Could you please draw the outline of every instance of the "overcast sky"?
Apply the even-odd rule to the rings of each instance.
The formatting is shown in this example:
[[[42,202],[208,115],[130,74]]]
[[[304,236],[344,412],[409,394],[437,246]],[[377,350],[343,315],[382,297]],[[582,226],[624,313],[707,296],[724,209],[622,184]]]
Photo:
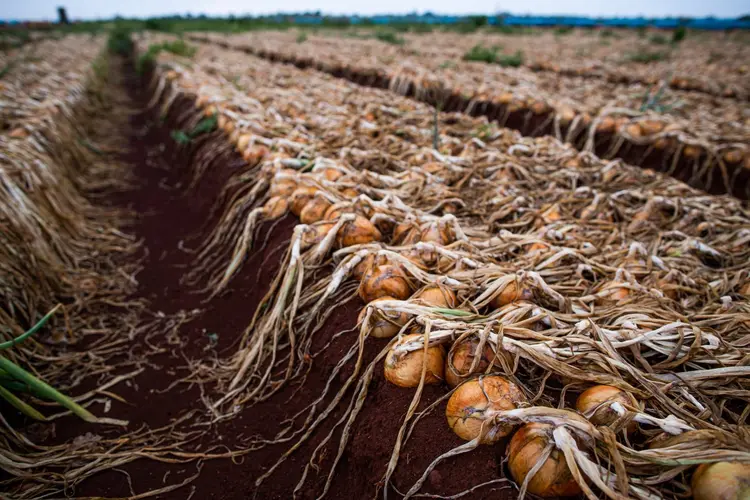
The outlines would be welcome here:
[[[358,4],[345,0],[277,0],[273,2],[237,0],[59,0],[0,0],[0,19],[52,20],[56,18],[57,5],[64,5],[72,19],[110,18],[118,14],[127,17],[145,17],[180,13],[218,15],[265,14],[279,12],[294,12],[316,10],[329,14],[361,14],[423,12],[428,11],[448,14],[487,13],[505,11],[517,14],[578,14],[594,16],[644,16],[648,17],[681,16],[697,17],[701,16],[734,17],[750,13],[750,0],[609,0],[605,2],[580,0],[526,0],[522,2],[504,2],[496,0],[463,0],[459,2],[452,0],[379,0],[375,2]]]

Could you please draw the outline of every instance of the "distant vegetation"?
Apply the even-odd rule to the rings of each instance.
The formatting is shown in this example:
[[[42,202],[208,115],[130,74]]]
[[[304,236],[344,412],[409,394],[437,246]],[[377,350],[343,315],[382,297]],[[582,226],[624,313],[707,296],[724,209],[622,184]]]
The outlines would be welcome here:
[[[493,64],[498,64],[504,67],[518,67],[523,64],[524,58],[522,51],[518,51],[511,55],[503,54],[499,53],[501,46],[485,47],[480,45],[476,45],[465,54],[462,59],[469,61],[477,61]]]

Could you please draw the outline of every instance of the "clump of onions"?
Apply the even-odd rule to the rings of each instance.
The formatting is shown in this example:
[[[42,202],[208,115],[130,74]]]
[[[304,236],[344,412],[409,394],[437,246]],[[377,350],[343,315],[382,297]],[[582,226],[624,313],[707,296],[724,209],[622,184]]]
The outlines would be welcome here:
[[[446,407],[446,418],[451,429],[460,437],[468,441],[479,437],[482,433],[483,426],[487,426],[484,435],[481,439],[481,444],[491,444],[512,432],[512,425],[496,425],[493,421],[496,412],[515,409],[520,404],[526,402],[526,398],[518,387],[503,376],[495,375],[483,375],[465,382],[459,386],[451,396]]]
[[[306,205],[314,198],[315,194],[318,190],[316,187],[310,186],[299,186],[291,195],[290,210],[294,215],[299,216]]]
[[[323,220],[329,220],[325,218],[325,213],[332,204],[323,196],[319,194],[310,199],[299,214],[300,220],[303,224],[309,224]]]
[[[302,249],[305,249],[318,244],[327,236],[328,232],[332,230],[335,225],[335,222],[322,222],[306,227],[303,233],[301,245]]]
[[[500,308],[511,303],[522,300],[529,300],[534,296],[531,290],[522,286],[515,280],[507,284],[498,295],[497,295],[490,301],[490,305],[495,308]]]
[[[374,308],[367,326],[369,329],[369,335],[376,338],[390,338],[396,335],[404,325],[408,322],[409,318],[408,314],[404,312],[390,311],[384,311]],[[358,323],[364,321],[369,305],[382,301],[393,300],[397,300],[392,297],[385,296],[374,300],[367,305],[361,312],[358,318]]]
[[[361,244],[370,243],[374,241],[379,241],[382,237],[380,231],[366,218],[357,214],[354,220],[345,222],[340,229],[337,235],[337,242],[340,247],[346,247]]]
[[[631,394],[623,390],[613,386],[605,385],[596,385],[583,392],[578,398],[576,402],[576,409],[588,419],[593,424],[597,426],[610,426],[616,422],[621,416],[611,408],[611,403],[618,403],[627,409],[629,407],[638,408],[638,403],[635,397]],[[631,421],[627,428],[628,432],[633,432],[636,428],[636,421]]]
[[[691,482],[693,500],[747,500],[750,496],[750,464],[733,462],[702,463],[695,471]]]
[[[480,344],[480,340],[477,336],[472,336],[456,342],[455,342],[449,351],[446,359],[445,376],[446,381],[451,387],[455,387],[476,374],[484,373],[493,362],[495,358],[495,353],[488,341],[485,343],[481,350],[479,348]]]
[[[449,309],[456,308],[457,300],[455,293],[449,288],[443,285],[428,285],[415,293],[411,298],[413,300],[421,304],[433,307]]]
[[[386,356],[384,364],[384,373],[387,380],[400,387],[417,387],[420,381],[425,353],[423,348],[403,353],[398,353],[392,348]],[[442,345],[428,347],[426,354],[427,358],[426,365],[425,384],[439,384],[443,379],[443,375],[445,351]],[[422,334],[417,333],[405,336],[396,343],[394,347],[423,338]]]
[[[405,300],[411,295],[411,287],[408,279],[405,273],[400,267],[388,264],[370,267],[363,277],[359,289],[359,295],[366,304],[378,298],[388,296],[393,297],[399,300]]]
[[[287,212],[288,208],[288,203],[287,199],[281,196],[274,196],[267,200],[263,208],[263,212],[266,217],[271,219],[275,219],[281,217]]]
[[[552,434],[554,428],[551,424],[537,423],[527,423],[516,432],[510,442],[508,449],[508,464],[511,474],[517,483],[523,484],[529,474],[539,461],[543,459],[543,463],[533,476],[528,479],[527,492],[543,497],[566,497],[580,494],[581,490],[571,473],[562,451],[556,448]],[[551,444],[551,450],[545,460],[545,452]]]

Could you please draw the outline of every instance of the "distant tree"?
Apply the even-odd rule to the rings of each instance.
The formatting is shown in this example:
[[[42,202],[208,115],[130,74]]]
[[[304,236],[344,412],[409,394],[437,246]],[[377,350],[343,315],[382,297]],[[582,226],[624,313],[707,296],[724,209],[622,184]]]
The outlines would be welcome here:
[[[750,21],[750,14],[746,14],[746,15],[741,16],[737,19],[740,21],[746,22]]]
[[[57,8],[58,16],[59,21],[58,19],[59,24],[65,24],[65,25],[69,24],[69,22],[66,11],[65,7],[61,6]]]

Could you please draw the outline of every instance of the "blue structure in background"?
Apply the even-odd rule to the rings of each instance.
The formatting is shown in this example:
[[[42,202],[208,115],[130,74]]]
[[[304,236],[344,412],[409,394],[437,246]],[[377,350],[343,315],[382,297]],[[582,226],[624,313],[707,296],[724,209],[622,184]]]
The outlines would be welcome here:
[[[650,27],[666,29],[672,29],[682,26],[687,28],[707,30],[750,29],[750,20],[710,18],[592,18],[580,16],[539,16],[494,15],[486,17],[488,26],[511,26],[544,27],[556,26],[565,27],[616,27],[627,28]],[[395,24],[413,24],[448,25],[471,21],[474,16],[438,15],[428,13],[421,15],[414,14],[400,15],[378,15],[369,17],[353,16],[329,17],[306,15],[275,16],[271,19],[282,19],[303,25],[314,25],[323,24],[325,20],[340,20],[353,25],[364,24],[384,25]]]

